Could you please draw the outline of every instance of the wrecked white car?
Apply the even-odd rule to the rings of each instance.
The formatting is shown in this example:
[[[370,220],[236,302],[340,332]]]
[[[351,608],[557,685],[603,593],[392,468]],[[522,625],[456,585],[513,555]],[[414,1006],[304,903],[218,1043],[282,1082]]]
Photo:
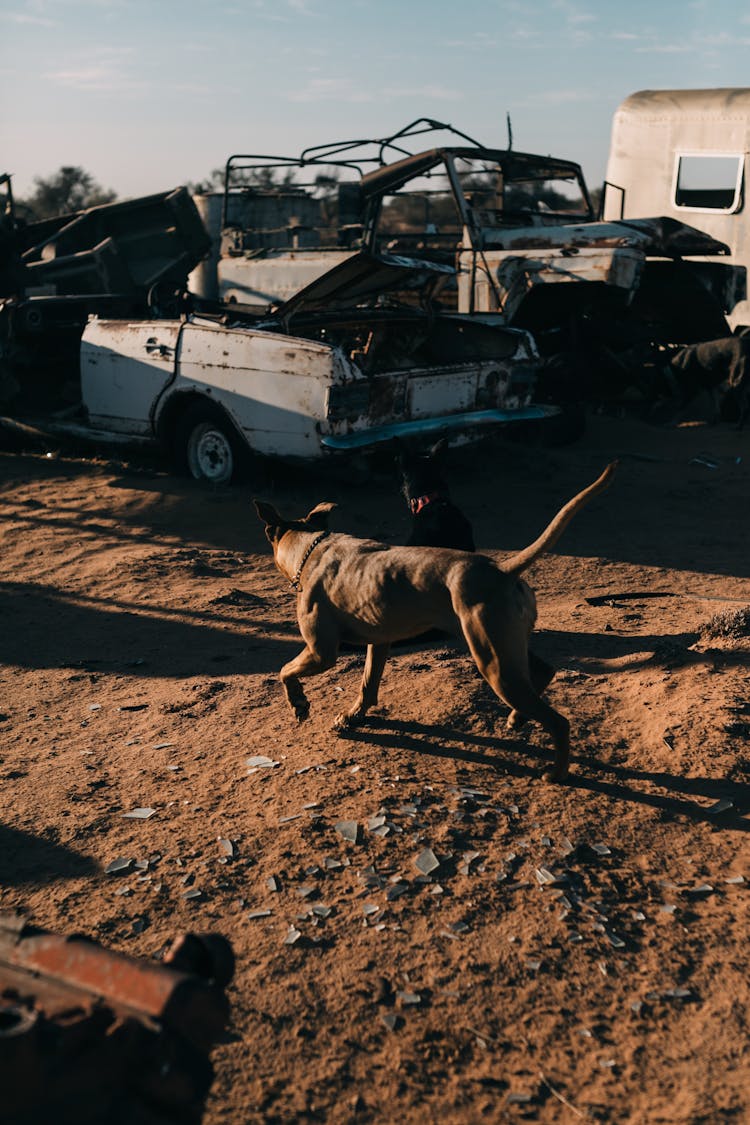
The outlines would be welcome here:
[[[100,431],[159,441],[196,477],[222,484],[232,479],[251,453],[315,462],[327,455],[367,448],[390,439],[446,432],[466,441],[501,423],[548,417],[555,409],[531,404],[539,355],[527,331],[491,326],[473,318],[439,312],[436,296],[455,276],[451,266],[360,253],[335,267],[269,314],[259,317],[232,311],[212,315],[193,313],[179,319],[133,321],[92,319],[84,330],[81,349],[81,392],[89,426]]]

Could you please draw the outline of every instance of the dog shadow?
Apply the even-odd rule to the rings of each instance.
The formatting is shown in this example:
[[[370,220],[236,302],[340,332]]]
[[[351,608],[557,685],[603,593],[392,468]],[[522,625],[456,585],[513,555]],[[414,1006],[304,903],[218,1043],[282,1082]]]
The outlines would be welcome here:
[[[750,822],[743,820],[743,814],[750,810],[750,784],[706,777],[684,777],[661,771],[652,771],[601,763],[582,752],[572,762],[572,772],[564,788],[598,794],[616,800],[652,808],[666,819],[683,819],[711,824],[714,828],[742,832],[750,832]],[[499,775],[529,780],[537,779],[554,754],[515,738],[479,734],[441,724],[428,724],[369,715],[363,725],[341,732],[341,737],[366,745],[482,766]],[[701,798],[710,801],[729,800],[732,806],[719,813],[709,811],[711,807],[698,803]],[[518,760],[519,751],[536,756],[539,762],[535,765]],[[640,788],[641,784],[663,789],[669,793],[653,792]]]

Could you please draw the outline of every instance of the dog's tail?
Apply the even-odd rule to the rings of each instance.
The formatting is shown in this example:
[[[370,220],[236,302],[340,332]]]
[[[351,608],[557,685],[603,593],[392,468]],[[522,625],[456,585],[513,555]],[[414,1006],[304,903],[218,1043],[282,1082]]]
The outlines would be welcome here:
[[[608,487],[614,475],[618,462],[612,461],[598,479],[574,497],[563,506],[544,531],[533,543],[511,558],[501,564],[502,571],[514,575],[520,574],[526,569],[540,556],[554,546],[567,526],[580,509],[584,507],[593,497]]]

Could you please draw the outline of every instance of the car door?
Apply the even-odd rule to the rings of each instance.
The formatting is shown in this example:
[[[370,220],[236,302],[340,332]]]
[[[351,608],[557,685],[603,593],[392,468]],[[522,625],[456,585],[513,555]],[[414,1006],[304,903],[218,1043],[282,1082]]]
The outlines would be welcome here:
[[[93,426],[120,433],[147,435],[152,432],[152,418],[157,400],[167,385],[174,379],[177,354],[182,325],[180,321],[106,321],[93,319],[84,329],[81,348],[81,385],[83,402]]]

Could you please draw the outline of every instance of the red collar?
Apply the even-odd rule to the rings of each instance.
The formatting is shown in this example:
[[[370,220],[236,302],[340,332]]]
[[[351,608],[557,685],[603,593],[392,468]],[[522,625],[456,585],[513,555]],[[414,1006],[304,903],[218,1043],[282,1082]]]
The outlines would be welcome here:
[[[416,515],[431,503],[440,498],[439,493],[435,492],[417,497],[410,498],[409,505],[412,515]]]

